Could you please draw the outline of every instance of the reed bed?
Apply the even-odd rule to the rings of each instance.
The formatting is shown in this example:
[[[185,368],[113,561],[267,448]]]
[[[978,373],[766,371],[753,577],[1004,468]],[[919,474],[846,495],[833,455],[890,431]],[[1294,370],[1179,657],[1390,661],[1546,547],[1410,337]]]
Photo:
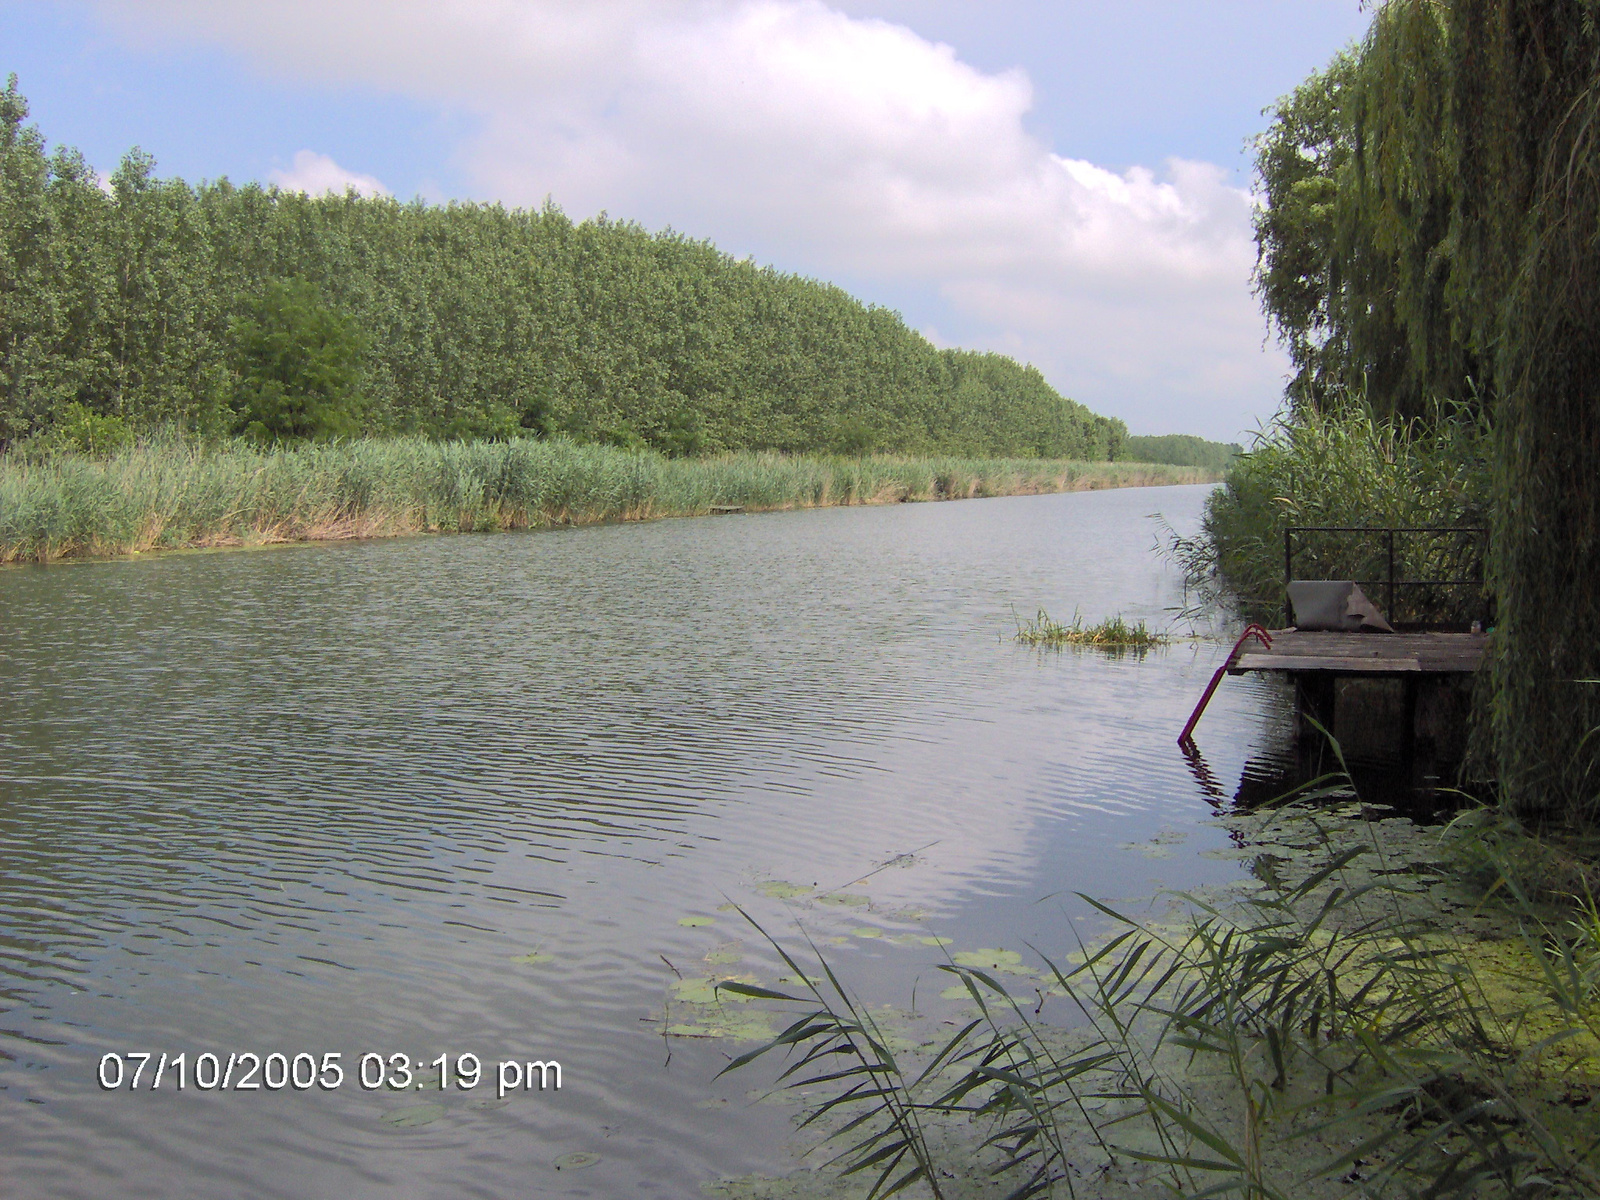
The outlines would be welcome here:
[[[1202,469],[1143,463],[1007,459],[802,457],[753,452],[706,458],[676,458],[558,440],[436,441],[419,439],[358,440],[269,449],[175,443],[139,445],[107,459],[71,456],[36,462],[15,455],[0,457],[0,563],[108,556],[157,550],[454,531],[487,531],[706,514],[721,506],[756,511],[1203,482],[1215,477]]]

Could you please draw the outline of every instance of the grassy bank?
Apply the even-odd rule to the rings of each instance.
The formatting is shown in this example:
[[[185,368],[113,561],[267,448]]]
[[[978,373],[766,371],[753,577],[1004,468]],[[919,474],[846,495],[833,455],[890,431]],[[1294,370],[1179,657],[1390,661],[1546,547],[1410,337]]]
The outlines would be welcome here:
[[[749,453],[688,460],[563,441],[447,442],[399,438],[261,450],[234,443],[219,448],[177,444],[140,446],[103,460],[75,456],[34,463],[15,456],[0,459],[0,563],[135,553],[154,549],[385,536],[438,531],[484,531],[705,514],[720,506],[743,506],[747,511],[1039,493],[1117,487],[1204,482],[1215,477],[1202,470],[1158,464],[1011,459],[795,457]]]

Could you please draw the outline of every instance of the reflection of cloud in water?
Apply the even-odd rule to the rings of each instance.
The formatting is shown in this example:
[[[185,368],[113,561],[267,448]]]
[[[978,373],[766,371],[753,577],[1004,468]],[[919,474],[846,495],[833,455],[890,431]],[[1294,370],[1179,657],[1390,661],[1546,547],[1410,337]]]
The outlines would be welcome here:
[[[1173,741],[1220,650],[1179,645],[1140,661],[1070,651],[1042,654],[1010,644],[1011,607],[1161,622],[1179,600],[1176,580],[1148,553],[1153,508],[1191,526],[1206,489],[1191,488],[853,509],[598,528],[565,534],[430,539],[112,563],[6,575],[0,646],[12,682],[0,827],[9,850],[0,903],[39,965],[0,976],[28,1020],[29,1040],[6,1039],[31,1100],[0,1113],[0,1137],[53,1179],[109,1169],[165,1195],[168,1167],[286,1179],[273,1157],[294,1149],[299,1190],[354,1195],[353,1171],[386,1171],[354,1092],[272,1110],[241,1136],[237,1105],[187,1105],[180,1119],[146,1124],[139,1106],[105,1106],[81,1065],[104,1051],[83,1030],[117,1045],[297,1047],[311,1028],[332,1048],[493,1052],[554,1047],[581,1066],[584,1086],[524,1125],[513,1154],[470,1125],[450,1126],[466,1150],[408,1162],[419,1187],[454,1194],[465,1152],[485,1190],[523,1187],[522,1165],[602,1126],[618,1130],[619,1189],[659,1176],[646,1143],[676,1148],[664,1185],[677,1194],[742,1163],[743,1143],[682,1100],[725,1060],[705,1057],[670,1075],[648,1016],[683,966],[746,970],[759,945],[725,898],[782,918],[785,900],[756,890],[762,879],[838,888],[872,905],[792,899],[823,934],[887,959],[894,939],[926,936],[905,914],[918,909],[942,933],[984,908],[1017,927],[1047,891],[1125,894],[1150,872],[1199,870],[1202,836],[1159,865],[1116,847],[1201,821],[1209,811]],[[1203,742],[1219,778],[1233,778],[1258,725],[1259,693],[1229,685],[1211,706]],[[911,866],[869,870],[913,850]]]

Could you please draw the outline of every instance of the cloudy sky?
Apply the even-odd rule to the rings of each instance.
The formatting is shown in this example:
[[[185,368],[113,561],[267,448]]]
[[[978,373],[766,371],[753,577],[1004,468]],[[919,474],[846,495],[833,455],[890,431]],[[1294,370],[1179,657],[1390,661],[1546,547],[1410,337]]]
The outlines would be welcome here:
[[[575,218],[602,212],[711,239],[729,252],[842,284],[862,299],[894,307],[936,343],[997,350],[1037,364],[1060,391],[1143,432],[1189,432],[1232,441],[1275,410],[1285,370],[1249,291],[1251,194],[1247,141],[1264,124],[1260,111],[1363,31],[1358,0],[452,0],[0,0],[0,74],[15,71],[47,138],[80,147],[105,172],[134,144],[155,154],[162,174],[275,182],[285,186],[540,204],[548,196]]]

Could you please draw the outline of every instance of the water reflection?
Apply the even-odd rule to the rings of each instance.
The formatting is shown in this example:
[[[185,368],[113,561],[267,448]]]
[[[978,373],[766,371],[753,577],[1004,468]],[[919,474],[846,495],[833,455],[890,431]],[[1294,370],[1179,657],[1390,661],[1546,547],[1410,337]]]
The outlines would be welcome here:
[[[973,946],[1061,941],[1071,906],[1038,898],[1081,891],[1112,898],[1231,876],[1205,795],[1173,741],[1222,647],[1183,643],[1142,660],[1028,650],[1009,642],[1013,609],[1166,623],[1180,584],[1152,552],[1152,511],[1191,529],[1206,489],[1180,488],[666,522],[545,534],[446,538],[155,559],[0,572],[0,840],[0,1190],[8,1196],[477,1196],[647,1193],[682,1196],[717,1174],[783,1167],[784,1110],[746,1102],[743,1080],[710,1082],[729,1051],[720,1041],[663,1041],[658,1019],[675,970],[731,958],[757,976],[774,965],[724,904],[733,899],[787,929],[783,885],[851,886],[871,907],[806,909],[805,918],[867,987],[901,1001],[928,955],[890,938],[933,929]],[[409,1098],[355,1088],[251,1093],[101,1092],[93,1068],[106,1050],[386,1053],[556,1057],[567,1067],[562,1093],[481,1105],[482,1095],[450,1094],[426,1124],[394,1123]],[[1235,680],[1213,701],[1204,729],[1214,777],[1232,780],[1283,733],[1282,697],[1252,680]],[[1123,849],[1164,833],[1182,851],[1157,863]],[[555,1171],[555,1160],[576,1151],[601,1157],[580,1173]]]

